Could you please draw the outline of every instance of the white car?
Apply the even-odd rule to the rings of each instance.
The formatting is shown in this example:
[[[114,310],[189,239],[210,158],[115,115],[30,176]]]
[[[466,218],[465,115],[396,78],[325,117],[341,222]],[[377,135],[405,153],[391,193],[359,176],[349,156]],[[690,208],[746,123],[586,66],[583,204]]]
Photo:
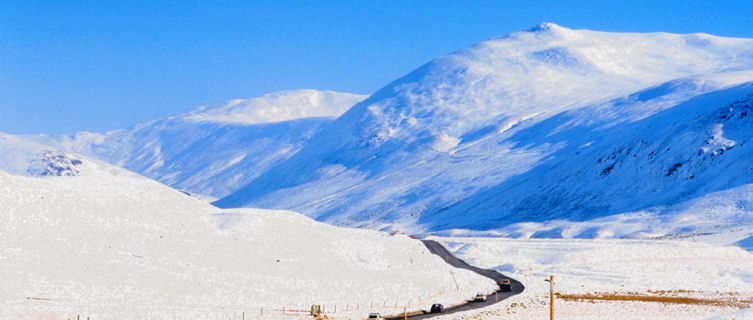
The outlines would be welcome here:
[[[385,320],[385,318],[380,315],[382,314],[376,313],[370,313],[368,317],[368,319],[383,320]]]
[[[473,301],[480,302],[487,301],[487,296],[482,293],[477,293],[473,300]]]

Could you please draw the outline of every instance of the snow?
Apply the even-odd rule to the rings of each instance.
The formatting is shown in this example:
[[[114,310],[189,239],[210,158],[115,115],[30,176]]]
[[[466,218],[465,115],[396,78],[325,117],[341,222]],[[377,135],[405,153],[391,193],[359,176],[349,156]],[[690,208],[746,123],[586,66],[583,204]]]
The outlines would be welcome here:
[[[374,228],[399,228],[414,233],[467,229],[475,231],[494,231],[514,223],[580,222],[669,207],[753,183],[753,154],[750,149],[753,84],[753,39],[723,38],[704,34],[614,33],[568,29],[550,23],[490,40],[434,60],[383,88],[313,135],[297,153],[262,172],[249,183],[214,203],[223,207],[246,206],[293,210],[330,224]],[[657,217],[665,223],[646,236],[669,236],[673,231],[671,218]],[[749,194],[734,195],[735,201],[750,201]],[[609,237],[610,231],[590,233],[595,237]],[[562,237],[557,231],[549,236]]]
[[[429,62],[368,97],[354,94],[309,90],[282,91],[247,100],[235,100],[107,133],[81,133],[57,137],[26,137],[69,153],[87,155],[126,168],[223,207],[257,207],[298,211],[317,220],[339,225],[432,234],[486,234],[511,237],[600,238],[699,237],[714,243],[737,243],[752,235],[729,228],[738,223],[749,226],[751,193],[745,191],[753,181],[753,155],[750,148],[753,86],[753,39],[725,38],[705,34],[615,33],[570,29],[546,22],[531,29],[489,40]],[[724,201],[713,208],[714,214],[702,212],[710,198]]]
[[[79,171],[78,167],[82,161],[75,156],[66,154],[52,147],[31,141],[22,137],[0,133],[0,170],[16,174],[35,176],[68,176],[77,175]]]
[[[548,300],[549,284],[543,280],[555,275],[555,292],[568,294],[601,293],[632,293],[657,295],[664,290],[674,295],[731,301],[753,298],[753,254],[736,247],[673,240],[555,239],[527,239],[430,237],[446,245],[452,252],[473,265],[497,270],[521,281],[527,286],[524,293],[500,304],[439,319],[506,319],[512,317],[516,319],[540,319],[548,317]],[[555,309],[557,319],[702,319],[736,312],[736,307],[630,301],[607,301],[585,302],[556,300]]]
[[[239,99],[233,100],[221,106],[213,107],[204,106],[178,116],[184,120],[207,122],[244,124],[248,125],[286,121],[305,118],[328,117],[338,117],[353,105],[363,100],[367,97],[362,95],[329,91],[321,91],[306,89],[300,90],[286,90],[268,94],[253,99]]]
[[[321,303],[337,318],[361,317],[372,311],[395,315],[407,304],[413,311],[436,302],[452,305],[495,286],[490,280],[448,266],[417,241],[401,235],[331,226],[309,218],[337,225],[449,236],[501,236],[513,238],[438,238],[472,265],[496,269],[523,281],[528,290],[500,305],[445,318],[545,318],[548,274],[555,274],[560,293],[612,292],[650,294],[666,291],[683,296],[728,300],[753,297],[753,255],[753,225],[753,129],[753,39],[723,38],[705,34],[613,33],[569,29],[546,22],[531,29],[486,41],[432,61],[369,96],[314,90],[283,91],[247,100],[237,100],[106,133],[83,132],[62,136],[13,136],[0,133],[0,179],[0,318],[72,318],[76,313],[96,318],[165,319],[241,317],[284,318],[282,309],[305,309]],[[704,318],[732,319],[750,317],[751,311],[731,306],[682,305],[628,301],[594,302],[558,301],[558,309],[563,319]],[[88,156],[126,168],[184,192],[92,159]],[[217,199],[217,208],[200,199]]]
[[[599,239],[610,238],[621,238],[680,239],[688,241],[696,241],[719,245],[734,245],[753,251],[753,244],[750,239],[753,238],[753,209],[750,205],[753,198],[753,184],[746,184],[732,189],[711,193],[672,206],[658,206],[639,211],[629,212],[581,221],[566,219],[557,219],[540,222],[525,222],[513,223],[497,229],[482,231],[463,229],[455,229],[433,232],[433,234],[452,236],[476,236],[528,238],[574,238],[578,239],[591,238]]]
[[[736,312],[711,318],[708,319],[710,320],[740,320],[749,319],[753,318],[753,308],[748,308],[750,309],[744,309]]]
[[[252,209],[222,210],[156,182],[95,160],[81,158],[78,176],[36,177],[13,175],[0,171],[0,246],[0,319],[74,318],[79,315],[93,319],[134,319],[239,318],[244,311],[247,318],[283,319],[282,308],[308,309],[312,304],[322,304],[336,318],[360,317],[373,311],[389,314],[402,311],[403,304],[411,303],[409,310],[424,307],[437,299],[449,304],[464,300],[479,290],[489,290],[495,287],[493,281],[463,270],[456,270],[428,251],[420,242],[403,235],[391,236],[377,231],[341,228],[320,223],[293,212]]]
[[[204,198],[218,198],[226,195],[249,182],[264,171],[297,152],[309,138],[354,104],[362,100],[367,96],[339,92],[308,90],[286,90],[250,99],[238,99],[219,106],[203,106],[188,112],[138,125],[131,128],[103,133],[81,132],[69,135],[55,136],[31,136],[26,138],[69,152],[84,155],[111,163]]]

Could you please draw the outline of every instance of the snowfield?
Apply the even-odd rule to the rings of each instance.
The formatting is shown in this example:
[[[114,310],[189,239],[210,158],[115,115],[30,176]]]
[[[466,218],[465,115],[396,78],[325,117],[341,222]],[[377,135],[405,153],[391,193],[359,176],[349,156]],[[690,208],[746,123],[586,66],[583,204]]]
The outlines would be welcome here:
[[[363,317],[372,310],[388,314],[402,312],[403,305],[411,305],[408,309],[427,308],[431,301],[441,300],[448,304],[462,301],[477,292],[497,288],[491,280],[463,270],[456,270],[429,252],[420,242],[401,235],[393,236],[374,231],[340,228],[317,222],[293,212],[250,209],[222,210],[151,180],[99,162],[83,159],[76,176],[42,178],[13,175],[0,171],[0,294],[0,319],[67,319],[79,315],[93,319],[133,319],[240,318],[244,311],[247,318],[288,318],[282,311],[309,309],[312,304],[321,304],[335,318]]]
[[[502,303],[476,311],[470,311],[437,319],[547,319],[549,313],[548,298],[549,284],[543,280],[555,275],[555,291],[561,294],[592,294],[596,293],[698,298],[711,300],[722,305],[688,304],[634,301],[611,301],[591,300],[577,301],[558,299],[555,303],[556,319],[703,319],[718,316],[722,319],[733,319],[726,316],[745,306],[753,308],[753,254],[737,247],[680,241],[655,240],[579,239],[524,239],[431,237],[439,241],[457,256],[478,267],[494,269],[516,278],[526,285],[526,291]],[[738,314],[750,314],[740,310]]]

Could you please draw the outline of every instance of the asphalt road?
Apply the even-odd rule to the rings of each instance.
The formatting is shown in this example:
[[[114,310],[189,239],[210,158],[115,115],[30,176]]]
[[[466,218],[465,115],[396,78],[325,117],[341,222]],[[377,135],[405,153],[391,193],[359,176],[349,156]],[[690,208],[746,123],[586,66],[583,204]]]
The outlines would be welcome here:
[[[495,303],[495,294],[488,295],[486,302],[468,302],[464,304],[456,306],[446,306],[445,312],[440,314],[436,313],[434,314],[426,313],[413,315],[409,315],[407,319],[427,319],[432,317],[485,307],[502,301],[505,299],[523,292],[524,288],[523,284],[516,280],[493,270],[483,269],[471,266],[464,261],[454,256],[438,242],[431,240],[421,240],[431,252],[443,258],[449,264],[457,268],[467,269],[494,280],[499,284],[504,279],[509,279],[512,284],[512,291],[506,292],[501,291],[501,286],[496,293],[497,297]],[[399,320],[405,318],[401,316],[399,317],[388,318],[388,320]],[[469,301],[474,297],[468,296]]]

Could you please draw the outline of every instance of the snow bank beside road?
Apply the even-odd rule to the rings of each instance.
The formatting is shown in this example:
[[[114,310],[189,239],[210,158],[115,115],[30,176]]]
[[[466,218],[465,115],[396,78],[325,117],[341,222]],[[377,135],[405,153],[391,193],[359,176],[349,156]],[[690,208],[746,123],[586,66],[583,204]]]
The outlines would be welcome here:
[[[753,295],[753,255],[737,247],[724,247],[692,242],[648,240],[589,240],[533,239],[524,240],[491,238],[433,238],[441,242],[457,255],[475,266],[494,269],[516,278],[526,284],[526,290],[522,295],[504,303],[477,311],[464,313],[456,319],[471,319],[482,315],[484,319],[509,318],[511,314],[520,319],[540,319],[548,317],[548,298],[549,284],[543,280],[555,274],[556,291],[567,294],[606,293],[629,293],[640,295],[692,297],[713,300],[750,300]],[[736,307],[724,306],[627,301],[604,301],[586,302],[557,300],[557,319],[678,319],[703,319],[736,311]]]

